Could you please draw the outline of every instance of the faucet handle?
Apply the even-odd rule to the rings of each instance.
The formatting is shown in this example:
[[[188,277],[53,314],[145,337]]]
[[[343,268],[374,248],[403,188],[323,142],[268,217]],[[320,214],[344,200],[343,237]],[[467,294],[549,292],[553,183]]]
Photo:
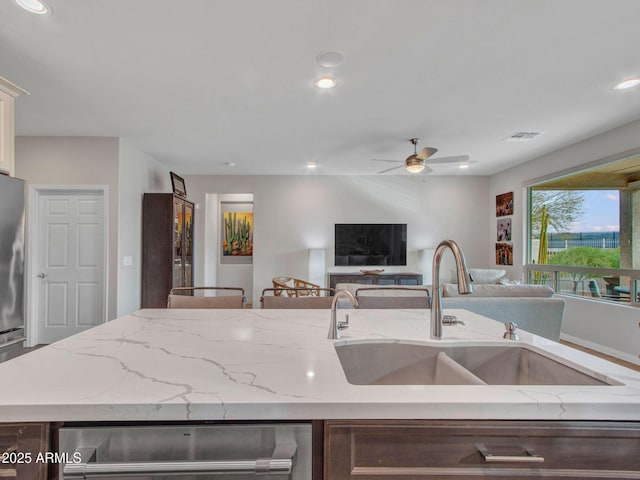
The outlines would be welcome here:
[[[454,315],[444,315],[442,321],[443,325],[450,326],[459,324],[461,325],[465,325],[465,322],[462,320],[458,320],[456,316]]]
[[[345,314],[345,321],[338,322],[337,328],[341,330],[343,330],[349,328],[349,315],[347,314]]]

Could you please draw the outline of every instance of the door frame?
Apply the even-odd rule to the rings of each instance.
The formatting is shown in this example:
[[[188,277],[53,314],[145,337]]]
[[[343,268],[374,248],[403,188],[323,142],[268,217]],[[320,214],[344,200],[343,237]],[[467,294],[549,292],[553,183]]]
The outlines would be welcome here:
[[[39,264],[38,251],[38,244],[35,232],[37,232],[40,218],[39,209],[39,202],[42,195],[53,194],[94,194],[102,197],[104,231],[103,246],[103,257],[104,261],[103,276],[103,323],[106,322],[109,301],[108,292],[109,264],[109,246],[108,241],[109,235],[108,186],[104,185],[30,185],[28,199],[27,245],[26,268],[26,295],[25,308],[26,346],[31,347],[38,344],[38,326],[37,322],[38,300],[38,295],[36,294],[35,281],[37,273],[36,268]]]

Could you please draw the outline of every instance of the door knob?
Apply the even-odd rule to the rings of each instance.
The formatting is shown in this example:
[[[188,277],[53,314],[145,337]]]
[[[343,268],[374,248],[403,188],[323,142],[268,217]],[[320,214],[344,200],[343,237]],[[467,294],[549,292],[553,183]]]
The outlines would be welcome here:
[[[42,278],[46,278],[48,275],[44,273],[39,273],[41,274],[37,275],[37,277]]]

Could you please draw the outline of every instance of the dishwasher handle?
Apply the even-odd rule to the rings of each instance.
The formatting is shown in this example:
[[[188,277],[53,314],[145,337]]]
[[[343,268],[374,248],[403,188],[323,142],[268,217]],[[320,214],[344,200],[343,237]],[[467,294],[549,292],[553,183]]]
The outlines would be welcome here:
[[[180,461],[136,462],[117,462],[95,463],[96,450],[92,448],[78,448],[72,458],[81,458],[79,462],[65,464],[63,471],[63,480],[102,478],[106,476],[111,478],[126,477],[136,477],[154,475],[184,474],[199,475],[207,474],[212,475],[235,474],[256,475],[281,475],[287,478],[292,474],[294,459],[297,448],[296,443],[292,442],[286,447],[286,453],[279,449],[282,454],[282,458],[260,458],[253,460]]]

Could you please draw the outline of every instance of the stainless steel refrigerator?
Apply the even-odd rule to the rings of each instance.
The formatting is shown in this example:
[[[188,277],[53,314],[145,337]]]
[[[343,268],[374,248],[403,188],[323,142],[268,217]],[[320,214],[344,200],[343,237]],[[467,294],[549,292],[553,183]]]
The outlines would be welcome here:
[[[25,340],[24,315],[24,270],[25,244],[24,240],[25,226],[25,181],[0,174],[0,362],[16,356],[21,349]]]

